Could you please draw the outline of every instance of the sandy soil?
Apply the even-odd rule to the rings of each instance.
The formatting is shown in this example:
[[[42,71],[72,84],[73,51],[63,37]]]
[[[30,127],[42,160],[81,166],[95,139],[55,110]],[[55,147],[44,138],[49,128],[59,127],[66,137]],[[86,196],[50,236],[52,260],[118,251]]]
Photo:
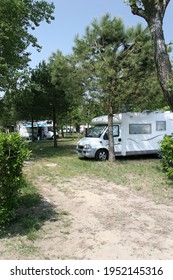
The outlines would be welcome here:
[[[84,177],[76,177],[78,178],[60,180],[56,185],[45,183],[44,177],[37,181],[40,191],[44,198],[44,204],[53,205],[55,211],[65,211],[62,219],[52,218],[46,221],[39,230],[38,238],[33,241],[27,240],[26,236],[13,236],[0,240],[0,259],[81,259],[100,260],[105,259],[109,260],[114,259],[173,259],[173,205],[154,202],[152,198],[142,193],[131,190],[127,187],[119,186],[107,181]],[[26,253],[26,245],[36,249]],[[21,249],[23,244],[25,251]]]

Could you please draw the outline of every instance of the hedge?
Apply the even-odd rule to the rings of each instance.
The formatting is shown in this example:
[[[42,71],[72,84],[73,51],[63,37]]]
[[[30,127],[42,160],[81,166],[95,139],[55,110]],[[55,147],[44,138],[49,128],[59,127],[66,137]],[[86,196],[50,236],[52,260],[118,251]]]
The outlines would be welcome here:
[[[161,161],[163,169],[167,174],[170,179],[173,179],[173,137],[169,135],[165,135],[162,141],[161,140],[161,144],[160,151],[162,156]]]
[[[28,157],[30,153],[27,142],[22,139],[18,133],[12,133],[8,134],[4,133],[0,133],[0,226],[8,222],[13,219],[19,196],[20,191],[24,184],[24,180],[22,170],[24,162]]]

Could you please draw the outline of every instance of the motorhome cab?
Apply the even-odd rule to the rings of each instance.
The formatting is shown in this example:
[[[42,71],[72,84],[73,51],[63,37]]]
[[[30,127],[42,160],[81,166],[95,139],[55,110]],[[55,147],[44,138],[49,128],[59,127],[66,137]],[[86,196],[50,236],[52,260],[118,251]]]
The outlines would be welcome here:
[[[115,156],[119,156],[147,154],[154,154],[158,152],[160,146],[160,142],[163,138],[165,134],[173,136],[173,112],[165,111],[167,112],[157,111],[152,112],[150,111],[146,111],[142,112],[130,112],[113,115],[113,126],[114,146]],[[100,116],[93,119],[92,122],[93,127],[91,128],[86,137],[82,138],[77,144],[77,152],[80,158],[84,157],[89,158],[95,158],[98,160],[104,160],[108,159],[108,153],[109,149],[108,144],[108,116]]]

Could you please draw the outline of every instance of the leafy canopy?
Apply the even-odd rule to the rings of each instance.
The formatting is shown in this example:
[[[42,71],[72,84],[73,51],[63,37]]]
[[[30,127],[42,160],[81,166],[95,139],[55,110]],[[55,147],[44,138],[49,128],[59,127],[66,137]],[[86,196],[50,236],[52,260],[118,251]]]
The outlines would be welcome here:
[[[94,20],[89,27],[87,27],[85,34],[81,39],[77,37],[75,43],[74,52],[83,68],[85,73],[86,84],[86,91],[88,91],[88,96],[98,103],[103,113],[107,114],[110,107],[113,107],[113,112],[115,113],[122,110],[124,106],[128,109],[133,110],[157,109],[163,106],[163,99],[161,93],[160,87],[157,81],[156,70],[154,62],[154,57],[150,34],[148,29],[143,29],[139,23],[136,27],[125,28],[121,18],[115,18],[111,19],[107,13],[100,21]]]
[[[49,24],[54,18],[52,14],[54,10],[54,4],[50,4],[43,0],[39,1],[33,0],[1,0],[0,3],[0,62],[0,89],[8,88],[11,83],[10,79],[14,77],[16,70],[20,70],[20,71],[26,67],[29,60],[28,46],[31,45],[39,50],[41,49],[36,37],[32,34],[32,30],[39,26],[40,23],[44,20]]]

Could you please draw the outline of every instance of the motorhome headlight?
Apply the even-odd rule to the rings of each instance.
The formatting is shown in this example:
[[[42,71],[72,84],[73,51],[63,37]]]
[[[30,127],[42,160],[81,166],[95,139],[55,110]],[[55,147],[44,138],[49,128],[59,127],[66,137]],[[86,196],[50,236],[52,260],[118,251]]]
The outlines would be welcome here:
[[[90,144],[85,144],[84,147],[84,149],[91,149],[92,148]]]

